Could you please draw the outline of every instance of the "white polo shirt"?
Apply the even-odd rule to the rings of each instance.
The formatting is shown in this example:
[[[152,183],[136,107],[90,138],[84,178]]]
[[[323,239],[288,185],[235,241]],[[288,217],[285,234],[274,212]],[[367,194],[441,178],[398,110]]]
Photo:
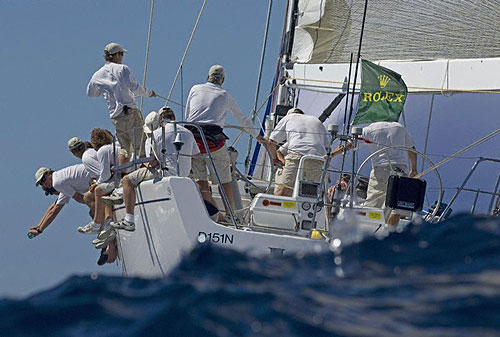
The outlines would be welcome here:
[[[61,205],[67,204],[76,192],[83,194],[88,191],[91,183],[91,176],[83,164],[72,165],[54,172],[52,176],[52,181],[54,189],[59,192],[56,204]]]
[[[112,175],[111,168],[113,166],[117,166],[119,162],[120,145],[117,141],[115,144],[115,154],[113,157],[113,144],[108,144],[101,147],[97,152],[97,159],[99,167],[99,176],[96,182],[98,184],[106,182],[110,179]]]
[[[137,105],[134,96],[151,96],[151,90],[145,88],[138,83],[127,65],[114,63],[111,62],[106,64],[94,73],[87,87],[87,96],[104,96],[109,110],[111,118],[115,118],[121,115],[124,107],[137,108]]]
[[[181,139],[184,144],[181,149],[179,157],[179,167],[180,171],[179,176],[187,177],[191,170],[191,156],[201,153],[192,133],[192,132],[182,126],[177,125],[177,131],[180,135]],[[177,175],[176,168],[176,159],[177,157],[175,148],[173,143],[175,139],[174,125],[168,122],[165,126],[165,154],[166,166],[171,174],[172,175]],[[154,150],[159,159],[161,159],[162,141],[162,128],[160,127],[153,132],[154,144]],[[151,139],[147,139],[145,147],[145,152],[148,157],[152,155],[152,148]]]
[[[287,142],[287,149],[288,153],[292,153],[304,155],[313,155],[322,156],[326,155],[326,149],[328,145],[328,135],[324,126],[318,118],[313,116],[295,113],[292,113],[282,118],[270,135],[270,139],[278,143],[285,141]]]
[[[362,129],[362,137],[366,142],[370,149],[371,153],[388,146],[400,146],[410,148],[415,147],[415,142],[412,136],[408,132],[404,126],[397,122],[375,122]],[[408,167],[408,156],[406,150],[390,149],[373,157],[372,158],[372,166],[377,167],[390,166],[388,164]]]
[[[82,158],[82,162],[86,169],[90,174],[92,178],[97,179],[99,176],[99,164],[97,158],[97,153],[94,148],[89,148],[83,153]]]
[[[226,116],[228,111],[236,118],[242,127],[250,134],[256,138],[259,134],[259,129],[255,128],[250,118],[242,113],[236,101],[219,85],[208,82],[203,84],[194,85],[191,89],[188,96],[185,112],[186,121],[207,124],[217,125],[223,128],[226,121]]]

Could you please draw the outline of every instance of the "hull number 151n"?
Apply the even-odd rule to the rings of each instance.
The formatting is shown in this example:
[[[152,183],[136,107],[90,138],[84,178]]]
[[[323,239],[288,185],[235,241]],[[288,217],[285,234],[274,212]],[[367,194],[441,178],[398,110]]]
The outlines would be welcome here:
[[[234,239],[233,235],[218,233],[211,233],[199,232],[198,235],[198,241],[201,243],[205,242],[209,242],[227,244],[233,244]]]

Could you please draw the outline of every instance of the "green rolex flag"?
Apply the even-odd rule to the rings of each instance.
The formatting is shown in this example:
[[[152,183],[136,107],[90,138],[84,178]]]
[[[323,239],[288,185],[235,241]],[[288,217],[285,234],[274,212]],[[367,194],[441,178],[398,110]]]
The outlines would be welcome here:
[[[387,68],[375,64],[366,60],[362,60],[361,86],[357,113],[352,124],[355,125],[365,123],[370,123],[380,121],[398,121],[406,99],[407,93],[407,87],[399,74]]]

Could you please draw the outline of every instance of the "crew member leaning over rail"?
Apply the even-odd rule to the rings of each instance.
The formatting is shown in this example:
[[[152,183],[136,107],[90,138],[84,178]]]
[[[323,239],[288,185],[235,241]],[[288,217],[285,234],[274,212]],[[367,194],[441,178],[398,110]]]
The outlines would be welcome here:
[[[324,157],[328,146],[328,136],[325,127],[318,118],[314,116],[304,115],[303,111],[297,108],[293,108],[288,111],[287,115],[276,125],[269,138],[269,142],[274,161],[277,162],[277,144],[287,141],[287,152],[281,178],[275,191],[275,195],[287,196],[291,196],[292,194],[300,160],[303,155],[314,155]],[[321,175],[323,162],[318,160],[306,160],[304,164],[303,179],[311,181],[319,182]]]
[[[99,164],[97,158],[97,153],[90,142],[83,142],[79,137],[72,137],[68,142],[68,147],[71,153],[76,157],[81,159],[83,164],[93,179],[97,179],[99,176]]]
[[[123,187],[123,198],[126,213],[123,220],[116,222],[111,222],[110,228],[102,231],[94,242],[98,248],[115,239],[116,234],[113,229],[121,229],[129,231],[135,231],[135,223],[134,212],[136,200],[136,195],[135,188],[142,182],[153,179],[161,173],[159,164],[162,156],[162,137],[161,119],[164,118],[168,121],[176,120],[173,112],[170,108],[160,109],[160,113],[152,112],[146,117],[145,121],[144,130],[149,138],[146,142],[146,153],[147,157],[155,156],[155,161],[142,164],[142,167],[130,173],[122,179]],[[176,165],[177,156],[174,141],[176,137],[173,124],[167,123],[164,127],[165,155],[165,169],[163,175],[170,175],[187,177],[190,174],[192,157],[200,154],[200,151],[194,138],[192,133],[184,127],[177,125],[177,132],[180,136],[183,143],[184,143],[179,153],[179,172],[177,172]]]
[[[200,124],[206,137],[211,155],[222,185],[231,207],[235,209],[232,187],[232,179],[229,154],[225,144],[227,137],[223,132],[223,128],[226,121],[226,116],[228,111],[233,115],[249,134],[256,138],[258,142],[265,143],[249,117],[244,115],[236,102],[228,92],[222,88],[225,77],[224,67],[214,64],[209,70],[206,83],[194,85],[190,91],[187,100],[185,112],[186,121]],[[217,183],[212,167],[206,156],[205,159],[198,159],[193,161],[193,174],[204,199],[214,205],[216,204],[211,194],[208,182],[207,165],[210,172],[212,182]],[[206,153],[199,131],[195,127],[186,126],[192,131],[202,154]],[[226,204],[226,215],[230,214]]]
[[[143,123],[142,112],[138,109],[134,96],[144,96],[155,97],[156,93],[152,90],[145,88],[138,83],[127,65],[122,64],[123,55],[128,52],[117,43],[109,43],[104,50],[104,56],[106,64],[94,73],[87,87],[87,96],[104,96],[109,110],[111,119],[116,129],[116,135],[121,146],[120,161],[121,165],[126,163],[130,160],[133,150],[137,156],[143,156],[144,152]]]
[[[95,203],[95,214],[93,220],[84,226],[78,228],[78,232],[85,234],[97,234],[111,221],[112,215],[112,208],[108,206],[102,201],[102,197],[111,193],[115,187],[111,168],[117,165],[118,161],[118,154],[120,150],[119,144],[113,144],[113,137],[109,130],[95,128],[91,133],[91,141],[93,146],[97,151],[97,161],[99,168],[99,175],[95,183],[90,188],[90,192],[93,192]]]
[[[55,171],[45,167],[39,168],[35,174],[35,186],[41,186],[46,195],[58,195],[57,199],[46,211],[44,215],[38,224],[28,230],[28,236],[35,237],[42,233],[53,221],[62,209],[64,205],[68,203],[71,198],[80,203],[85,204],[90,208],[90,215],[93,216],[94,205],[94,201],[87,192],[91,184],[91,176],[83,164],[78,164]]]

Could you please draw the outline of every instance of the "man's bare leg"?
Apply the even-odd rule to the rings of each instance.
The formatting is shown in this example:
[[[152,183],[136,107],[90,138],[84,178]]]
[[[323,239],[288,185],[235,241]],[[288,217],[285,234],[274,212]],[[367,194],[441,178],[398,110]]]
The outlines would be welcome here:
[[[95,198],[94,193],[89,191],[90,192],[86,192],[83,197],[84,202],[89,208],[89,216],[93,219],[95,215]]]
[[[127,215],[128,214],[134,214],[135,205],[136,199],[135,187],[130,181],[127,175],[122,179],[123,189],[123,198],[125,205]]]
[[[387,222],[387,224],[393,226],[393,227],[397,227],[398,224],[400,219],[400,215],[396,214],[391,214],[388,219]]]
[[[105,214],[107,206],[102,200],[102,196],[106,195],[102,189],[100,188],[102,187],[97,186],[94,191],[95,197],[95,210],[94,223],[102,225],[105,219]]]
[[[108,257],[106,262],[108,263],[112,263],[116,260],[117,256],[117,249],[116,240],[112,240],[108,245],[106,249],[106,253]]]
[[[234,199],[233,195],[232,182],[230,182],[228,183],[222,184],[222,186],[229,202],[230,206],[234,213],[236,209],[235,206]],[[226,214],[230,214],[229,210],[226,204],[224,203]],[[220,188],[219,186],[219,193],[221,193]]]
[[[211,194],[209,185],[208,181],[204,180],[200,180],[196,182],[202,196],[203,200],[210,202],[213,206],[217,207],[217,204],[213,198],[212,194]],[[220,222],[224,219],[221,213],[220,214],[219,212],[217,221]]]

